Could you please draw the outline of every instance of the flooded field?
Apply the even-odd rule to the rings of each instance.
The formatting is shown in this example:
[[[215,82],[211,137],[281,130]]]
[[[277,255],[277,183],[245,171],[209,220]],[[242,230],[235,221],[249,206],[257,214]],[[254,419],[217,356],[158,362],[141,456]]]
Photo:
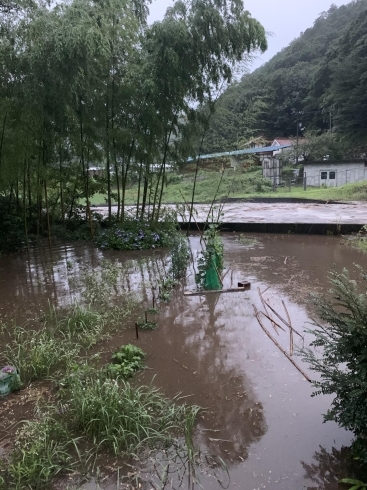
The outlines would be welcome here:
[[[236,286],[239,280],[251,281],[251,291],[187,297],[182,292],[195,288],[194,269],[189,269],[187,280],[174,291],[170,302],[159,304],[158,330],[141,333],[136,341],[134,323],[98,346],[107,358],[122,342],[136,344],[147,352],[146,369],[137,376],[138,383],[152,383],[170,397],[179,393],[190,403],[205,408],[199,415],[194,433],[194,447],[201,452],[200,482],[204,489],[317,489],[330,490],[339,489],[338,480],[350,475],[347,450],[353,436],[332,422],[323,423],[322,415],[329,407],[331,399],[325,396],[311,398],[312,386],[263,332],[254,316],[253,305],[262,310],[258,287],[274,309],[285,315],[282,300],[286,305],[294,327],[300,332],[309,327],[313,310],[308,298],[311,291],[326,292],[328,288],[328,272],[334,267],[340,272],[345,266],[358,281],[355,263],[367,268],[367,255],[340,244],[340,238],[290,235],[249,235],[223,235],[225,267],[224,287]],[[82,270],[97,270],[104,258],[122,264],[126,267],[125,283],[119,285],[118,295],[134,294],[143,305],[150,306],[152,301],[152,286],[168,265],[164,252],[101,252],[90,244],[55,244],[50,253],[47,246],[22,254],[0,258],[0,313],[5,322],[16,317],[18,323],[37,318],[48,303],[64,306],[79,298],[80,292],[75,280]],[[13,425],[31,415],[36,398],[44,389],[42,383],[38,383],[33,391],[29,388],[0,400],[1,420],[9,419],[0,430],[0,446],[7,447]],[[150,482],[145,488],[160,488],[157,466],[152,463],[141,469],[141,483]],[[172,469],[165,488],[178,488],[181,476]],[[118,488],[115,474],[99,487],[106,489]],[[194,258],[200,247],[200,238],[193,236],[190,240]],[[277,339],[284,349],[288,349],[288,333],[281,332]],[[295,360],[312,379],[315,375],[295,355]],[[91,481],[81,488],[92,489],[99,488]],[[302,347],[303,341],[295,337],[296,347]],[[12,401],[5,412],[1,406]],[[165,455],[160,455],[161,463],[163,469]],[[312,338],[305,334],[305,345]]]

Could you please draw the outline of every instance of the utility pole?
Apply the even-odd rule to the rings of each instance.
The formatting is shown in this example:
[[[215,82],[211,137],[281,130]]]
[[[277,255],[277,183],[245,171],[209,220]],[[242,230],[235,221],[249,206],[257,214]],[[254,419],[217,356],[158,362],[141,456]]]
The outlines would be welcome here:
[[[297,125],[296,142],[296,165],[298,165],[299,155],[298,145],[299,143],[299,112],[297,110]]]
[[[330,136],[332,136],[332,113],[330,109],[329,114],[329,122]]]

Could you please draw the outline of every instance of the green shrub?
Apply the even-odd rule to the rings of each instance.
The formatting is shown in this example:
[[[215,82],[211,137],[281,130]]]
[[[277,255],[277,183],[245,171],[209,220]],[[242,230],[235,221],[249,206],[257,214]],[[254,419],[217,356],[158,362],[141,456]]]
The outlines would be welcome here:
[[[142,221],[130,218],[126,219],[123,224],[114,226],[114,227],[103,231],[97,236],[96,241],[98,247],[104,249],[129,250],[156,249],[155,248],[167,247],[171,245],[173,236],[177,233],[177,224],[169,216],[166,220],[155,222]]]
[[[325,420],[333,420],[346,429],[353,431],[357,439],[354,444],[355,454],[366,463],[367,461],[367,313],[367,299],[364,286],[362,294],[358,292],[355,282],[350,279],[348,271],[344,270],[342,274],[333,272],[330,279],[334,301],[314,295],[313,301],[317,308],[319,316],[323,323],[315,320],[314,324],[315,328],[308,331],[316,338],[310,345],[323,348],[322,356],[318,357],[312,349],[306,349],[302,351],[304,360],[310,364],[311,369],[321,374],[321,381],[314,381],[314,385],[318,390],[312,395],[325,394],[334,395],[334,399],[330,410],[324,416]],[[367,273],[360,269],[362,282],[367,283]]]
[[[173,242],[171,246],[171,264],[169,272],[174,279],[180,279],[185,277],[190,258],[189,245],[187,237],[181,233],[177,233],[174,237]]]

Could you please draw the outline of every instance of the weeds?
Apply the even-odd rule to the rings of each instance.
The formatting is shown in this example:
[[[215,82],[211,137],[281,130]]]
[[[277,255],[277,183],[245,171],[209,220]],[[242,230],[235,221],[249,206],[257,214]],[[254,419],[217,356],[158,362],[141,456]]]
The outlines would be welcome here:
[[[136,322],[139,329],[144,331],[155,330],[159,327],[158,326],[157,322],[153,321],[145,320],[146,319],[142,320],[141,319]]]
[[[77,303],[68,308],[63,310],[58,310],[54,307],[50,307],[50,312],[46,318],[46,323],[50,323],[56,331],[60,333],[61,336],[70,341],[72,340],[77,342],[83,347],[87,349],[94,345],[102,338],[105,325],[105,318],[100,314],[94,311],[82,307]]]
[[[254,237],[246,237],[245,235],[241,234],[240,235],[238,239],[238,240],[242,245],[251,247],[259,244],[259,241]]]
[[[79,352],[79,346],[66,342],[61,342],[50,329],[44,327],[40,330],[29,330],[23,327],[15,326],[12,330],[12,340],[6,344],[2,354],[8,364],[14,365],[17,369],[20,377],[24,384],[46,377],[53,373],[57,368],[63,368],[71,362]]]
[[[107,370],[101,371],[85,368],[72,373],[63,383],[65,387],[62,393],[62,397],[68,405],[68,417],[73,427],[90,438],[98,446],[107,446],[115,455],[122,454],[135,454],[142,448],[147,446],[152,448],[161,443],[166,445],[172,442],[174,434],[182,433],[186,418],[191,411],[197,414],[197,407],[178,406],[162,396],[158,390],[148,386],[133,387],[127,382],[119,378],[114,380],[109,379]]]
[[[176,281],[170,278],[166,278],[158,283],[159,292],[158,297],[161,301],[168,302],[171,298],[171,294],[172,290],[177,283],[176,282]]]
[[[70,434],[65,425],[59,422],[54,418],[44,414],[43,413],[42,420],[30,421],[27,422],[18,433],[15,449],[11,453],[7,466],[3,465],[2,474],[0,478],[0,488],[6,489],[11,488],[15,490],[22,490],[28,488],[40,490],[47,489],[54,478],[61,473],[72,471],[73,467],[72,458],[70,454],[73,444]],[[1,487],[1,477],[3,481],[3,485]]]

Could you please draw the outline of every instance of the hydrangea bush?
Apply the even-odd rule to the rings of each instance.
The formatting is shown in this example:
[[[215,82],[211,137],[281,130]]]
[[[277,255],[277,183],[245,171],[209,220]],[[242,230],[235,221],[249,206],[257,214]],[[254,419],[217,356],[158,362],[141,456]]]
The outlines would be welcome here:
[[[170,246],[173,238],[177,231],[174,223],[161,222],[155,223],[144,222],[130,219],[121,225],[101,231],[96,240],[98,247],[102,249],[129,250],[135,250],[152,249]]]

